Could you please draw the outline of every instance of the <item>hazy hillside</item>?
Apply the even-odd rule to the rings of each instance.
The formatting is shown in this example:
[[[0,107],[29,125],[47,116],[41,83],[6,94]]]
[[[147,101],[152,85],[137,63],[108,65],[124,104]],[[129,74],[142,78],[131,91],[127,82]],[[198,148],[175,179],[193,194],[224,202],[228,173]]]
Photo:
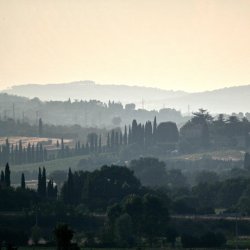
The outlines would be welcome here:
[[[208,109],[210,112],[215,113],[250,112],[250,85],[226,88],[216,90],[197,93],[187,93],[183,91],[162,90],[162,89],[133,86],[119,85],[104,85],[96,84],[91,81],[83,81],[81,82],[77,82],[57,84],[39,85],[31,84],[15,86],[2,92],[32,98],[37,97],[43,100],[60,100],[64,101],[70,98],[73,102],[75,99],[82,100],[99,100],[106,103],[110,100],[123,103],[135,103],[138,109],[143,107],[149,110],[167,108],[173,108],[180,110],[184,113],[188,113],[188,105],[190,113],[202,107]]]
[[[17,86],[13,86],[13,87],[2,92],[28,97],[31,98],[37,97],[42,100],[59,100],[64,101],[70,98],[73,100],[75,99],[82,100],[99,100],[103,102],[108,102],[109,100],[122,102],[123,104],[130,103],[134,103],[141,107],[142,107],[142,100],[145,100],[145,105],[150,104],[150,106],[144,108],[151,108],[153,103],[158,100],[160,100],[184,96],[184,95],[188,94],[183,91],[169,91],[155,88],[141,87],[137,86],[115,85],[104,85],[96,84],[92,81],[81,81],[77,82],[56,84],[39,85],[31,84]]]
[[[188,104],[191,111],[195,111],[199,108],[202,107],[209,110],[210,112],[217,113],[227,113],[231,114],[233,112],[250,112],[250,85],[245,85],[247,86],[242,86],[226,88],[216,90],[190,94],[181,97],[171,99],[163,100],[162,103],[166,103],[166,100],[170,107],[175,107],[176,109],[180,109],[185,113],[188,109]]]

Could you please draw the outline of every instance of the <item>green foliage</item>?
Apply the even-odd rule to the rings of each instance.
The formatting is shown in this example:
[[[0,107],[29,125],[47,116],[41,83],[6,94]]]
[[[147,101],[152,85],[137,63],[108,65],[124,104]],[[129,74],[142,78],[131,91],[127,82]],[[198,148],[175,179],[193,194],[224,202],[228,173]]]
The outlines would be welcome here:
[[[123,247],[131,247],[133,244],[133,226],[131,216],[125,213],[126,214],[123,214],[119,217],[116,219],[115,224],[114,234],[115,236],[115,241],[116,241],[118,246]]]
[[[73,237],[73,230],[70,229],[67,224],[58,224],[54,230],[54,234],[57,245],[57,249],[60,250],[69,250],[70,248],[71,241]]]
[[[132,160],[130,163],[130,167],[131,169],[134,173],[137,178],[140,179],[141,183],[145,186],[152,186],[150,187],[159,186],[166,186],[167,184],[167,174],[165,168],[165,163],[155,158],[151,158],[147,157],[149,158],[141,158],[137,160]]]

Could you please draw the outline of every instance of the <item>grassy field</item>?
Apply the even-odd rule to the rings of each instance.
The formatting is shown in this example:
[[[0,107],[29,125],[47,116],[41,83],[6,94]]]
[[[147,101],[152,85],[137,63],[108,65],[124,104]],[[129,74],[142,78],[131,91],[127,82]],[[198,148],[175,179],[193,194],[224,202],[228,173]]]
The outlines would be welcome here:
[[[77,169],[77,166],[80,160],[88,158],[90,156],[74,156],[76,157],[71,157],[62,159],[58,159],[40,163],[36,163],[21,165],[16,165],[11,166],[12,171],[30,171],[37,170],[39,166],[40,167],[42,166],[46,167],[47,171],[50,172],[57,170],[68,170],[69,166],[72,169]],[[178,160],[197,160],[208,157],[209,158],[221,160],[230,160],[234,161],[243,160],[244,156],[244,152],[239,150],[221,150],[219,151],[211,151],[199,153],[192,154],[188,154],[177,156],[164,157],[160,157],[161,160],[175,159]]]
[[[57,170],[68,170],[70,166],[71,169],[76,169],[78,164],[80,160],[89,157],[87,156],[74,156],[76,157],[71,157],[62,159],[58,159],[44,162],[27,164],[21,165],[12,165],[11,167],[11,171],[31,171],[36,170],[40,167],[43,166],[46,168],[47,172],[51,172]]]
[[[199,160],[206,157],[218,160],[231,160],[236,161],[245,159],[244,158],[244,151],[236,150],[218,150],[216,151],[210,151],[198,153],[190,154],[186,154],[179,156],[172,156],[171,159],[194,160]]]

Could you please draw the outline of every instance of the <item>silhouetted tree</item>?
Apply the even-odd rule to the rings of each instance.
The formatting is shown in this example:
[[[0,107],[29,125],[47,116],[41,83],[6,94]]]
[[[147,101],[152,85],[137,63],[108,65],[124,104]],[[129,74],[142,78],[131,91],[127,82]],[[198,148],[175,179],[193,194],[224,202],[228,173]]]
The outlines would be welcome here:
[[[69,250],[70,248],[71,241],[73,237],[73,230],[70,229],[67,224],[58,224],[54,230],[54,233],[57,245],[57,249],[60,250]]]
[[[26,188],[25,179],[24,173],[22,173],[21,178],[21,188],[24,189]]]
[[[11,182],[10,179],[10,170],[9,163],[7,163],[5,167],[5,173],[4,178],[5,176],[5,183],[6,187],[10,187]]]

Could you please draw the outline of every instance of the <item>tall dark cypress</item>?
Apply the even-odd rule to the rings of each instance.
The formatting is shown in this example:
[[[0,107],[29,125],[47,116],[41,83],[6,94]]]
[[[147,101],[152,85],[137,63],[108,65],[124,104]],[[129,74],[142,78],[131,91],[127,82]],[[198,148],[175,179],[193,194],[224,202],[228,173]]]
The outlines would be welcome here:
[[[124,133],[123,140],[123,144],[126,145],[128,144],[128,140],[127,136],[128,138],[127,131],[127,126],[125,125]]]
[[[107,139],[107,148],[109,149],[111,145],[110,140],[110,136],[108,132]]]
[[[102,139],[100,134],[99,137],[98,148],[98,152],[101,153],[102,149]]]
[[[41,185],[42,183],[41,188],[41,193],[44,198],[46,195],[46,171],[45,167],[43,167],[41,181]]]
[[[38,180],[38,182],[37,191],[39,195],[42,195],[42,176],[41,169],[39,166]]]
[[[22,142],[20,139],[19,144],[19,164],[22,164],[23,162],[23,153]]]
[[[73,175],[70,167],[68,173],[67,188],[67,192],[66,196],[67,196],[66,198],[69,203],[73,203],[74,199],[74,188]]]
[[[131,126],[129,126],[128,139],[128,144],[132,144],[132,137]]]
[[[5,180],[4,172],[2,170],[1,172],[0,183],[4,184]]]
[[[26,188],[25,179],[24,173],[22,173],[21,178],[21,188],[24,189]]]
[[[153,142],[156,143],[157,131],[157,125],[156,116],[154,117],[153,128]]]
[[[10,156],[10,146],[8,138],[6,140],[5,154],[5,158],[6,162],[9,162]]]
[[[119,144],[122,145],[123,143],[123,137],[122,132],[118,133],[120,134]]]
[[[64,158],[65,150],[63,137],[61,140],[61,157]]]
[[[113,150],[115,143],[115,133],[113,129],[111,132],[111,147]]]
[[[34,163],[35,161],[35,147],[33,142],[31,150],[31,162]]]
[[[115,140],[114,144],[116,149],[118,148],[119,144],[119,133],[117,132],[115,132]]]
[[[10,179],[10,168],[8,162],[5,167],[5,183],[6,187],[10,187],[11,182]]]
[[[27,150],[27,162],[30,163],[32,162],[31,149],[31,145],[32,144],[28,143]]]
[[[131,139],[132,144],[133,143],[137,142],[138,135],[137,132],[137,121],[134,119],[132,122],[132,129],[131,134],[132,132]]]
[[[145,130],[145,145],[146,147],[150,147],[152,144],[152,139],[153,135],[152,128],[152,124],[149,120],[147,123],[146,121]]]
[[[39,124],[38,133],[39,137],[42,137],[43,135],[43,123],[41,117],[39,120]]]

